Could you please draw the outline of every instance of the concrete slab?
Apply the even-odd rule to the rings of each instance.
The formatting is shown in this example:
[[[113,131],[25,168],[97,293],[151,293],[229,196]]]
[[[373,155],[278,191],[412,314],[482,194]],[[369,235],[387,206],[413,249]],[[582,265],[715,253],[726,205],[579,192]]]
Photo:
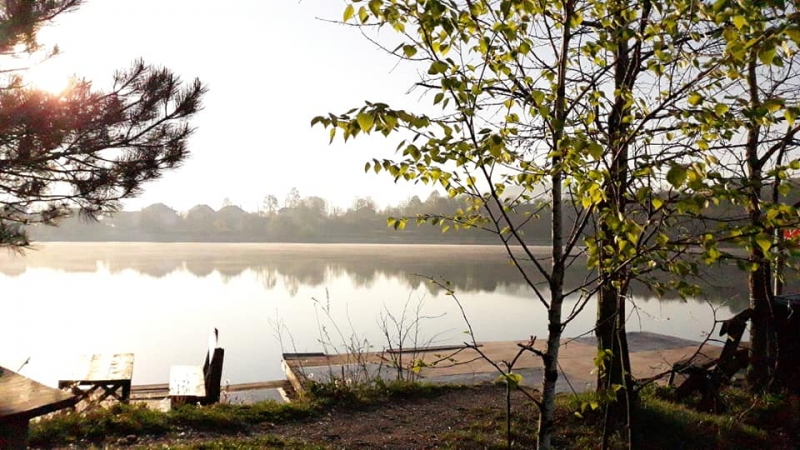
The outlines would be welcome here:
[[[469,383],[492,382],[501,372],[481,355],[485,355],[503,369],[507,368],[503,361],[512,361],[521,351],[517,341],[479,343],[479,351],[469,348],[427,350],[423,349],[413,349],[403,355],[405,365],[414,360],[421,359],[427,365],[420,370],[419,375],[422,380],[437,383]],[[344,377],[354,379],[380,375],[383,379],[395,379],[398,373],[387,361],[387,355],[370,353],[361,355],[324,355],[320,354],[285,356],[288,367],[292,370],[316,380],[327,380]],[[674,363],[694,355],[700,343],[653,333],[628,333],[634,375],[638,378],[646,378],[668,371]],[[559,354],[560,375],[557,387],[558,392],[590,390],[594,388],[596,379],[594,361],[597,352],[594,336],[575,339],[563,339]],[[539,387],[543,381],[541,357],[525,350],[514,364],[514,371],[523,376],[523,384],[532,387]],[[708,358],[717,358],[722,347],[707,346],[703,353]],[[546,342],[540,341],[535,344],[536,349],[543,350]]]
[[[627,337],[629,350],[631,353],[649,351],[672,349],[699,345],[699,342],[689,340],[676,337],[648,332],[628,332]],[[576,341],[591,346],[596,346],[596,339],[594,335],[577,338]]]
[[[221,403],[234,404],[238,405],[259,403],[258,402],[271,400],[280,403],[284,403],[289,402],[285,392],[282,388],[268,388],[266,389],[255,389],[245,390],[223,393],[222,396]]]
[[[384,364],[374,363],[365,363],[363,364],[335,364],[316,366],[305,366],[295,369],[297,373],[305,376],[308,380],[322,382],[326,382],[338,380],[346,382],[355,382],[372,379],[379,377],[385,380],[397,379],[397,370],[390,367]]]

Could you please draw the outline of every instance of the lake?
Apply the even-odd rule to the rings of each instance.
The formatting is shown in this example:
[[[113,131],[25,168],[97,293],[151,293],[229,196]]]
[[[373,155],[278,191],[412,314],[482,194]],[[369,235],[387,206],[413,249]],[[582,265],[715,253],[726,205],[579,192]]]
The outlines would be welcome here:
[[[89,353],[135,352],[134,384],[165,383],[172,364],[202,364],[210,328],[219,328],[221,346],[227,349],[223,380],[238,383],[283,379],[280,353],[324,351],[321,340],[338,345],[356,335],[358,343],[368,342],[375,351],[387,346],[384,329],[395,335],[405,307],[405,330],[419,317],[420,328],[406,338],[405,346],[463,343],[467,327],[455,300],[421,275],[451,282],[479,341],[527,339],[531,334],[546,339],[546,312],[508,260],[502,247],[494,246],[138,243],[39,243],[22,257],[6,253],[0,260],[0,277],[5,302],[0,320],[0,365],[16,370],[29,358],[21,373],[54,387],[76,357]],[[657,299],[640,286],[634,289],[629,330],[655,332],[698,341],[713,324],[712,305],[719,308],[718,318],[726,318],[747,306],[746,275],[733,269],[719,270],[704,276],[705,297],[684,302],[675,296]],[[564,336],[576,336],[592,330],[596,311],[592,300],[568,327]],[[572,287],[587,276],[579,261],[566,277]],[[571,298],[564,307],[567,313],[577,302]]]

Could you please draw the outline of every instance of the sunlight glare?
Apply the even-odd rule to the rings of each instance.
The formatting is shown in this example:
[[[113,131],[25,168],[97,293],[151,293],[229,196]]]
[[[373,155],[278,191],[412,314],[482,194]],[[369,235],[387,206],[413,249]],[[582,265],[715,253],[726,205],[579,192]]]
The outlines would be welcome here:
[[[57,95],[64,93],[69,87],[73,78],[51,61],[45,61],[38,64],[33,65],[23,73],[23,80],[27,87],[40,90]]]

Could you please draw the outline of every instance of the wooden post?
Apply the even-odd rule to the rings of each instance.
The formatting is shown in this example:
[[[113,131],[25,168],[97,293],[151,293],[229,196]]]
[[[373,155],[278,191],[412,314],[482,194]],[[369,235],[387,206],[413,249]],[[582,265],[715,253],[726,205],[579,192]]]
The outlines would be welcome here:
[[[220,348],[215,348],[207,369],[205,373],[206,397],[205,401],[207,404],[216,403],[220,400],[222,372],[224,356],[224,349]]]
[[[203,372],[205,380],[206,396],[203,403],[208,404],[216,403],[220,401],[222,372],[224,359],[224,349],[218,347],[218,329],[214,328],[209,337],[209,348],[203,368]]]

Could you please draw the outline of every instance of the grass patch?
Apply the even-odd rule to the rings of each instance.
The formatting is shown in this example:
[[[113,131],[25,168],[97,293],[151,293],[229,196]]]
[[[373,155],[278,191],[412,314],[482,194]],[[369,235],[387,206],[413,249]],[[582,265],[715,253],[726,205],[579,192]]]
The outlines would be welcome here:
[[[324,450],[326,447],[302,444],[297,442],[284,440],[278,437],[266,436],[267,437],[243,438],[226,438],[190,444],[170,446],[169,448],[175,450],[232,450],[262,448],[278,449],[283,448],[289,448],[295,450]],[[163,446],[145,447],[146,448],[154,448],[163,449]]]
[[[31,425],[31,445],[41,447],[75,445],[82,447],[109,442],[131,434],[156,436],[189,430],[211,432],[208,441],[169,448],[203,449],[288,448],[313,449],[329,447],[328,442],[306,444],[275,437],[247,435],[255,425],[266,423],[298,423],[301,427],[309,418],[367,408],[376,408],[399,399],[429,398],[463,388],[459,386],[443,386],[406,382],[374,382],[367,386],[320,386],[300,402],[289,404],[266,402],[250,405],[215,405],[203,407],[187,405],[166,413],[152,411],[140,406],[120,405],[83,414],[65,414]],[[800,448],[800,398],[777,395],[755,396],[741,389],[731,387],[720,392],[727,413],[717,415],[695,411],[688,405],[668,401],[669,392],[662,389],[649,389],[643,392],[641,408],[635,414],[639,427],[638,442],[641,449],[690,449],[767,448],[774,450]],[[603,408],[592,392],[579,395],[560,395],[557,400],[556,429],[552,444],[557,448],[599,449],[602,438]],[[443,448],[506,448],[505,410],[476,403],[476,405],[458,409],[459,424],[450,431],[439,435],[437,445]],[[515,448],[535,448],[538,411],[528,400],[515,400],[512,409],[512,437]],[[626,435],[611,435],[611,448],[625,448]],[[463,389],[463,395],[470,396],[470,389]],[[596,410],[586,405],[598,404]],[[423,422],[433,418],[418,417]]]
[[[477,405],[465,411],[472,421],[466,425],[443,434],[441,438],[443,447],[455,449],[470,448],[501,449],[507,449],[506,420],[505,410]],[[513,448],[529,449],[536,448],[536,434],[538,426],[538,410],[535,405],[526,399],[512,404],[512,424],[511,428],[512,444]]]
[[[308,419],[332,408],[357,408],[401,398],[415,398],[435,396],[453,387],[403,381],[391,381],[341,387],[320,383],[315,384],[320,387],[300,401],[288,404],[267,401],[251,405],[235,405],[219,404],[207,406],[184,405],[167,412],[149,410],[145,406],[118,404],[106,409],[97,409],[89,412],[60,414],[31,424],[29,439],[32,446],[38,447],[82,443],[99,443],[130,435],[146,435],[157,436],[184,429],[229,434],[246,432],[254,425],[265,423],[284,423]],[[235,439],[219,443],[236,443]],[[216,448],[238,448],[234,447],[211,447]]]
[[[141,405],[129,405],[119,404],[107,409],[99,409],[86,413],[70,413],[59,415],[32,424],[30,431],[30,445],[38,447],[47,447],[58,445],[81,443],[99,443],[130,435],[144,435],[157,436],[176,431],[187,429],[225,434],[245,432],[253,425],[268,422],[278,423],[305,419],[318,414],[321,408],[312,402],[303,402],[288,404],[280,404],[270,401],[249,405],[230,405],[220,404],[201,407],[192,405],[186,405],[167,412],[152,411]]]
[[[31,446],[48,446],[56,443],[65,444],[76,443],[80,441],[100,441],[109,436],[119,436],[149,434],[155,435],[162,434],[170,430],[170,415],[150,410],[142,406],[135,406],[118,404],[108,409],[99,409],[84,413],[73,413],[61,414],[31,424],[29,436]]]
[[[640,441],[644,449],[668,448],[681,449],[746,448],[762,448],[769,440],[769,435],[763,430],[741,421],[730,415],[717,415],[700,412],[683,405],[650,395],[643,397],[642,407],[637,416],[640,424]],[[653,441],[652,436],[658,436],[658,442]]]
[[[700,412],[685,404],[675,403],[664,398],[664,392],[651,389],[643,391],[641,409],[635,414],[639,425],[638,436],[638,448],[645,450],[678,449],[690,450],[755,448],[786,449],[800,448],[800,401],[797,397],[771,396],[755,396],[740,388],[727,388],[720,394],[728,409],[726,414],[713,414]],[[552,444],[557,448],[600,449],[604,415],[602,405],[593,392],[576,395],[562,395],[557,398],[556,429]],[[505,448],[505,417],[497,411],[487,411],[477,408],[468,412],[473,419],[469,425],[444,436],[445,446],[449,448]],[[519,405],[514,405],[512,432],[515,448],[535,448],[537,429],[538,411],[532,407],[523,408]],[[617,432],[609,437],[610,449],[626,449],[627,436]],[[597,410],[590,407],[592,403],[598,404]]]
[[[641,408],[634,414],[639,426],[637,439],[638,447],[644,450],[669,449],[712,449],[757,448],[788,449],[800,442],[797,435],[800,425],[800,402],[783,397],[755,396],[740,388],[730,387],[722,391],[721,398],[727,409],[724,414],[714,414],[697,411],[688,404],[678,403],[668,400],[669,391],[662,389],[646,389],[641,395]],[[558,404],[562,409],[558,414],[561,420],[557,422],[558,446],[574,448],[598,448],[602,438],[603,413],[601,408],[595,411],[585,410],[581,419],[574,414],[582,405],[593,400],[594,394],[589,393],[578,396],[562,396]],[[625,448],[627,437],[619,433],[610,436],[611,448]],[[781,420],[780,425],[776,426],[776,419]]]

